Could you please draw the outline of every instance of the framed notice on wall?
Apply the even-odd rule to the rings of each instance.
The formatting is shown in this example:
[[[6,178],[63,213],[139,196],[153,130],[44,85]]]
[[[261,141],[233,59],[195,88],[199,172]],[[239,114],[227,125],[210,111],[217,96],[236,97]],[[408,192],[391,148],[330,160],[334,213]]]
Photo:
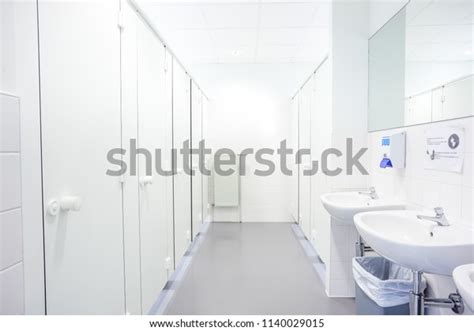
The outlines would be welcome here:
[[[425,147],[424,168],[427,169],[461,173],[463,169],[464,155],[464,128],[460,127],[453,127],[448,126],[444,127],[437,127],[425,130]]]

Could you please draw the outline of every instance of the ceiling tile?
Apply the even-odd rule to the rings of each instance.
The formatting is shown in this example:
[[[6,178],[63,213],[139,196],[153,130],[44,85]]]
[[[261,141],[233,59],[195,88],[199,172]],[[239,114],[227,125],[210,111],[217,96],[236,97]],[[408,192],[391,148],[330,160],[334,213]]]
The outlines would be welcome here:
[[[257,58],[256,56],[257,61],[274,60],[291,60],[294,56],[298,49],[298,47],[294,45],[277,45],[259,44],[257,52]]]
[[[206,30],[179,29],[175,29],[177,30],[172,30],[167,33],[166,38],[168,42],[171,46],[175,44],[179,45],[183,44],[188,45],[191,47],[203,47],[212,48],[212,44],[210,36],[208,31]]]
[[[259,42],[264,44],[285,45],[298,45],[303,39],[306,34],[306,30],[302,28],[275,28],[269,29],[261,28],[259,36]]]
[[[258,20],[259,6],[254,4],[247,4],[215,4],[203,5],[202,8],[207,25],[210,28],[257,28],[258,24]]]
[[[230,63],[243,62],[247,63],[249,62],[253,62],[255,54],[255,46],[250,47],[241,47],[237,48],[231,47],[216,47],[217,58],[220,63]]]
[[[183,5],[173,5],[169,4],[161,5],[152,2],[142,1],[143,5],[140,5],[152,21],[157,23],[160,26],[165,26],[171,28],[205,28],[205,21],[199,6],[182,4]]]
[[[261,4],[261,17],[260,21],[261,27],[303,27],[311,25],[317,8],[317,4],[311,3],[273,3],[269,4]]]
[[[323,47],[328,47],[329,43],[329,30],[326,28],[321,28],[309,28],[305,30],[302,41],[303,44],[316,44]]]
[[[316,9],[315,14],[312,19],[311,26],[320,27],[329,27],[330,9],[330,4],[326,2],[320,2],[319,4],[318,2]]]
[[[213,42],[216,47],[232,47],[251,46],[255,45],[258,33],[258,29],[215,29],[210,31],[210,34]]]
[[[328,54],[328,48],[326,47],[315,44],[303,44],[298,50],[295,55],[294,60],[296,62],[300,61],[303,62],[309,62],[320,63],[324,57]]]

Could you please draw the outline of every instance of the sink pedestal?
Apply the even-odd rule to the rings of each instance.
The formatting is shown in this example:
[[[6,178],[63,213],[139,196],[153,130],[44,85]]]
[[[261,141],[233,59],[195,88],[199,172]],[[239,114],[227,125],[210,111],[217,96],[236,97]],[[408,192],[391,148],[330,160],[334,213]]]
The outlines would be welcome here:
[[[326,292],[329,297],[355,297],[355,285],[352,270],[352,260],[356,255],[355,245],[359,237],[354,225],[335,218],[331,216],[330,221],[329,258],[329,262],[326,266]]]
[[[410,315],[425,315],[425,307],[429,306],[443,308],[449,308],[457,314],[462,314],[464,311],[464,305],[461,296],[457,293],[451,293],[448,298],[426,298],[423,292],[422,283],[422,277],[423,273],[418,271],[413,271],[413,278],[414,280],[413,289],[410,294]]]

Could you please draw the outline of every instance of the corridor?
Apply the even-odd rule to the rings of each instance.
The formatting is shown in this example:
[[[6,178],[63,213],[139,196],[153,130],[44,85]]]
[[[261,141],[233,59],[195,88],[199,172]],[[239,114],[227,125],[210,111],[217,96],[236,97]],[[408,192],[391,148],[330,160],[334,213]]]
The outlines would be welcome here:
[[[328,298],[324,291],[324,286],[305,251],[296,236],[291,223],[211,223],[206,233],[203,233],[203,241],[193,254],[192,260],[165,311],[165,314],[182,315],[214,315],[229,314],[233,315],[276,314],[355,314],[355,306],[354,299],[336,298]]]

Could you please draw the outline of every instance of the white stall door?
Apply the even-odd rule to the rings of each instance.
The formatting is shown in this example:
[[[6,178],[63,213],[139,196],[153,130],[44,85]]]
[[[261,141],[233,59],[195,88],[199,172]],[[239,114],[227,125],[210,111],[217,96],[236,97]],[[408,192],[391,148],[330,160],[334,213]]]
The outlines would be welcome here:
[[[210,176],[202,175],[202,211],[203,215],[202,216],[203,222],[207,220],[209,217],[210,208],[209,203],[209,186]],[[206,120],[209,110],[209,102],[203,94],[201,105],[201,139],[205,141],[207,145],[208,143],[206,140]],[[210,164],[209,155],[207,155],[204,160],[204,164],[206,169],[210,170]]]
[[[178,264],[180,259],[184,254],[191,240],[191,175],[184,173],[184,164],[182,155],[178,152],[177,163],[177,173],[174,177],[174,206],[175,228],[175,260]],[[190,140],[191,125],[190,120],[190,79],[178,62],[173,61],[173,145],[179,151],[186,140]]]
[[[167,281],[167,268],[171,267],[171,256],[167,249],[167,240],[168,228],[173,226],[172,219],[172,178],[156,172],[155,163],[140,156],[139,161],[140,232],[141,246],[142,312],[147,314]],[[140,19],[137,28],[138,66],[138,147],[149,151],[154,158],[155,152],[161,151],[160,167],[169,170],[171,157],[170,150],[172,140],[171,133],[171,109],[166,99],[167,95],[165,71],[165,48],[153,33]]]
[[[324,150],[331,147],[331,127],[330,70],[328,62],[325,62],[318,70],[315,75],[315,88],[313,98],[313,106],[311,112],[311,149],[313,161],[320,160]],[[329,227],[330,225],[329,216],[322,204],[320,198],[322,194],[330,192],[330,190],[327,176],[319,169],[318,173],[311,177],[311,206],[312,242],[322,260],[327,264],[329,259]]]
[[[202,197],[202,174],[199,170],[199,155],[193,153],[192,157],[192,161],[194,174],[191,179],[192,181],[192,229],[193,239],[198,233],[203,222]],[[202,93],[194,83],[192,85],[192,111],[191,115],[192,125],[192,149],[198,149],[202,134],[201,135],[202,127]]]
[[[311,192],[311,177],[303,174],[311,169],[311,155],[303,155],[299,170],[300,175],[299,178],[299,223],[305,235],[309,239],[311,239],[311,208],[310,204]],[[310,150],[311,146],[311,141],[310,122],[311,118],[310,114],[311,110],[311,101],[312,95],[313,79],[310,79],[303,88],[301,95],[299,111],[299,145],[301,150]]]
[[[125,314],[122,208],[121,184],[118,178],[106,175],[106,170],[110,167],[106,158],[108,150],[121,146],[120,81],[120,36],[117,20],[119,9],[119,1],[69,2],[44,1],[39,0],[39,19],[43,161],[45,216],[44,220],[47,314]],[[49,215],[48,206],[54,200],[66,202],[68,197],[72,211],[60,210],[57,216]]]

